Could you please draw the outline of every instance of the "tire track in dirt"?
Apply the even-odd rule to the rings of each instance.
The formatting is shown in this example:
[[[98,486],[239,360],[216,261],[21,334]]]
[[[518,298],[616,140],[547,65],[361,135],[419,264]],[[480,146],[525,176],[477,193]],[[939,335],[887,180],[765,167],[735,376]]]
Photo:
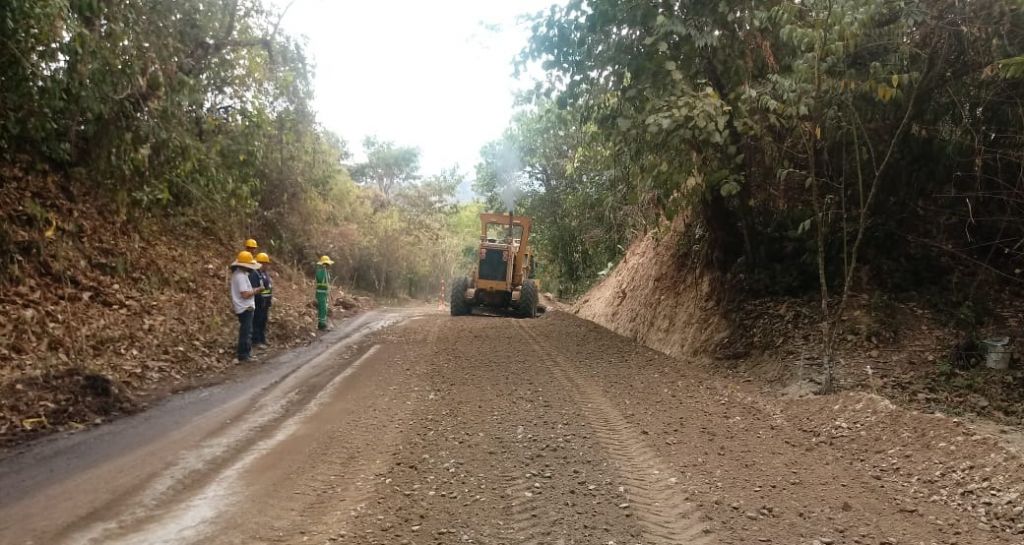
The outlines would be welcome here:
[[[558,513],[558,506],[550,504],[548,499],[544,494],[538,481],[539,477],[531,473],[507,475],[505,493],[511,525],[516,542],[525,545],[535,545],[562,544],[565,540],[550,541],[549,537],[561,526],[561,517]],[[513,436],[516,442],[524,441],[525,432],[520,428]],[[532,371],[536,377],[542,370]],[[520,370],[526,372],[525,368]]]
[[[539,545],[548,541],[544,540],[558,524],[558,519],[555,515],[555,511],[534,494],[534,487],[532,482],[520,477],[510,477],[511,484],[506,488],[506,494],[508,498],[510,519],[517,542],[526,545]]]
[[[494,545],[587,545],[613,543],[632,545],[641,542],[642,533],[635,518],[616,506],[627,501],[625,494],[616,490],[617,477],[573,393],[526,346],[530,341],[509,320],[483,317],[451,318],[438,316],[435,323],[415,322],[398,329],[408,333],[414,328],[420,342],[410,345],[402,357],[417,364],[423,372],[417,395],[419,399],[408,419],[408,432],[385,473],[377,477],[393,486],[378,486],[365,514],[352,522],[341,542],[361,545],[432,544],[470,542]],[[430,343],[432,327],[441,326],[436,342]]]
[[[329,534],[333,540],[345,541],[358,520],[373,516],[371,505],[380,497],[382,488],[393,486],[383,476],[393,461],[389,458],[367,457],[361,451],[344,460],[333,460],[332,465],[338,469],[331,475],[347,482],[344,488],[346,495],[345,507],[341,509],[330,497],[316,502],[303,510],[302,518],[331,528]],[[441,332],[440,323],[435,320],[429,321],[419,318],[407,322],[430,323],[427,332],[418,332],[407,337],[397,334],[392,330],[387,330],[378,336],[377,341],[412,347],[422,343],[424,337],[427,347],[435,347]],[[361,415],[353,421],[360,431],[353,436],[367,438],[376,437],[378,441],[382,440],[379,420]],[[414,381],[425,371],[418,370],[397,373],[404,375],[404,381]],[[392,436],[384,450],[392,450],[397,447],[396,438]],[[407,411],[399,411],[391,416],[401,421],[407,417]],[[331,459],[331,453],[325,453],[320,459]],[[389,382],[394,389],[396,382]],[[347,429],[345,435],[351,435]]]
[[[372,385],[379,383],[401,385],[416,381],[417,369],[396,363],[408,347],[437,334],[436,326],[417,333],[413,338],[396,337],[392,328],[374,334],[372,340],[380,348],[374,356],[371,368],[352,377],[345,390],[332,397],[331,402],[311,418],[293,444],[286,445],[273,455],[265,458],[251,471],[255,477],[241,507],[203,542],[225,545],[247,545],[251,543],[299,543],[317,537],[331,541],[346,542],[357,522],[370,517],[375,499],[387,484],[382,476],[390,464],[392,453],[402,442],[401,423],[410,407],[393,403],[394,390],[375,391]]]
[[[296,489],[306,491],[311,498],[286,521],[278,525],[287,543],[380,543],[377,539],[398,543],[406,537],[394,533],[401,528],[420,524],[401,517],[383,519],[390,514],[388,498],[419,495],[415,487],[391,478],[396,462],[406,450],[419,450],[419,442],[410,438],[413,422],[422,425],[430,420],[428,406],[433,400],[426,377],[433,371],[429,363],[438,354],[432,348],[440,334],[439,324],[435,320],[411,319],[403,326],[382,331],[373,339],[383,347],[376,373],[351,394],[351,411],[335,413],[335,422],[325,423],[323,430],[330,436],[307,455],[308,463],[296,470]],[[271,529],[238,544],[260,542],[279,531]],[[413,463],[427,465],[418,454],[404,463],[407,468]],[[317,489],[324,486],[328,487],[322,495]]]
[[[623,489],[630,503],[622,507],[632,509],[641,528],[646,542],[655,545],[712,545],[715,541],[708,528],[700,519],[700,514],[692,504],[688,502],[676,485],[678,478],[672,477],[668,467],[645,443],[641,436],[609,402],[605,395],[566,356],[531,330],[531,326],[516,322],[519,329],[532,341],[530,345],[537,353],[540,359],[548,363],[550,371],[574,393],[583,406],[598,439],[618,471],[624,485]]]
[[[532,472],[507,473],[500,476],[505,483],[504,495],[513,543],[525,545],[564,545],[564,538],[552,539],[555,534],[566,534],[564,515],[560,510],[565,505],[552,505],[551,494],[545,494],[545,487],[548,483],[541,484],[542,477]],[[537,378],[552,374],[545,366],[538,365],[526,357],[517,361],[516,373]],[[529,445],[529,438],[522,425],[515,432],[507,431],[513,443],[522,446]]]

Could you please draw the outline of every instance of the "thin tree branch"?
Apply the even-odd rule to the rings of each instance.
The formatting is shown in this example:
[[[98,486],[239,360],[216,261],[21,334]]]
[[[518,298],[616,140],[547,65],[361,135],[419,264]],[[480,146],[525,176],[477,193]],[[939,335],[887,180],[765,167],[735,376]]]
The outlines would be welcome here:
[[[1017,283],[1024,283],[1024,279],[1008,274],[988,264],[974,258],[954,248],[947,247],[935,242],[901,233],[908,241],[924,244],[934,248],[942,250],[950,254],[979,266],[1001,277],[1008,279]]]

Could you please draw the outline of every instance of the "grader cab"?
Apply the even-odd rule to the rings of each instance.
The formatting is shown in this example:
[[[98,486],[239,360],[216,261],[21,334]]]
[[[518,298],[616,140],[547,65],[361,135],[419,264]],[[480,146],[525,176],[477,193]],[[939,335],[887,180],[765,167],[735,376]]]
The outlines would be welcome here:
[[[513,215],[511,211],[508,215],[493,213],[480,214],[481,226],[480,242],[477,254],[477,264],[470,276],[459,277],[453,282],[450,297],[451,316],[470,315],[474,307],[486,307],[512,310],[518,317],[537,317],[539,308],[539,284],[534,278],[534,258],[529,243],[531,224],[530,218]]]

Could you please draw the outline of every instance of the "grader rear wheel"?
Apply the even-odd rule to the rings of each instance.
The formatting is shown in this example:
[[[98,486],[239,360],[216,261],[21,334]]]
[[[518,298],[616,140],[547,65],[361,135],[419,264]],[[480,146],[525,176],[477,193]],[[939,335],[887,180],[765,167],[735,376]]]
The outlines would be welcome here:
[[[519,304],[517,311],[517,315],[522,318],[534,318],[538,316],[539,296],[536,285],[533,280],[525,280],[521,288]]]
[[[467,277],[458,277],[452,284],[452,288],[450,294],[450,312],[452,316],[461,316],[470,314],[472,309],[470,302],[465,297],[465,293],[469,286],[470,282]]]

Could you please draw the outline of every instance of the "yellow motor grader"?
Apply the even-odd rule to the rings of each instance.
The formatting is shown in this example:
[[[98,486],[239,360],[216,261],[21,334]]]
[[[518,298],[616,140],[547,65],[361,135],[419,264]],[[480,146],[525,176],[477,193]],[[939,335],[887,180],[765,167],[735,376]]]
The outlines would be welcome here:
[[[530,218],[514,215],[510,211],[508,215],[496,213],[484,213],[480,214],[481,232],[476,266],[471,276],[462,276],[453,281],[450,297],[451,316],[469,315],[476,306],[512,310],[517,316],[527,318],[536,317],[543,308],[539,302],[539,283],[534,277],[534,258],[529,243],[531,224]]]

